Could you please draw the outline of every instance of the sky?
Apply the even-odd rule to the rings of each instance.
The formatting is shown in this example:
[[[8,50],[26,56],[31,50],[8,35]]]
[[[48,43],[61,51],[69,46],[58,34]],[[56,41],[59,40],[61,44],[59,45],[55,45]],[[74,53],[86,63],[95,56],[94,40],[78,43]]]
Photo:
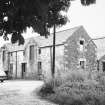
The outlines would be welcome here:
[[[91,5],[86,7],[81,5],[80,0],[74,0],[76,1],[72,1],[71,4],[71,5],[67,13],[66,14],[69,20],[69,22],[64,26],[60,28],[57,28],[57,31],[65,30],[71,28],[78,26],[83,25],[83,26],[91,38],[94,38],[105,37],[105,0],[96,0],[96,4]],[[23,34],[24,38],[28,38],[34,36],[38,36],[36,35],[38,34],[31,31],[33,30],[29,29],[26,31],[28,32]],[[8,43],[4,41],[3,38],[0,38],[0,45],[1,47],[4,43]]]
[[[90,36],[90,37],[94,38],[105,37],[105,0],[96,0],[96,4],[92,5],[86,7],[81,5],[80,0],[76,0],[74,3],[74,1],[72,2],[68,12],[67,15],[70,21],[65,27],[65,28],[69,29],[67,28],[74,27],[79,25],[83,25],[86,30]],[[63,26],[61,30],[64,28]]]

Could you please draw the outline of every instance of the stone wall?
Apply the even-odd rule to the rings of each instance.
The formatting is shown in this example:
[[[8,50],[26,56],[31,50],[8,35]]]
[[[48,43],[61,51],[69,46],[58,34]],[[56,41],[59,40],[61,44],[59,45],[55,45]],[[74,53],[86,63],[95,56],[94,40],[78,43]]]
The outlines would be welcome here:
[[[25,78],[28,79],[38,79],[38,73],[37,69],[38,55],[38,48],[37,44],[34,40],[33,38],[33,40],[31,39],[27,44],[25,50],[25,59],[24,60],[26,61],[27,65],[27,69]],[[32,46],[34,46],[34,57],[31,61],[30,58],[30,46],[34,45]]]
[[[53,57],[52,53],[53,55],[52,48],[53,47],[48,47],[44,48],[41,48],[41,57],[42,67],[42,71],[44,78],[48,79],[51,78],[52,78],[52,70],[51,72],[52,68],[52,61]],[[61,68],[62,70],[64,66],[63,65],[63,56],[64,52],[63,54],[64,49],[63,51],[64,47],[63,45],[59,45],[61,46],[56,46],[55,50],[56,52],[55,56],[56,54],[55,59],[55,75],[58,75],[61,71],[62,73]]]
[[[16,78],[21,79],[22,77],[22,63],[24,63],[24,59],[23,61],[24,58],[23,51],[13,51],[15,52],[11,52],[9,56],[9,72],[12,73],[10,75],[13,79]],[[13,65],[13,69],[14,70],[10,70],[12,69],[10,66]]]
[[[96,50],[96,46],[84,29],[81,27],[73,33],[73,35],[68,38],[65,42],[59,45],[56,45],[55,52],[56,50],[55,63],[55,76],[58,76],[65,71],[70,70],[78,70],[82,69],[91,71],[97,69],[97,63]],[[12,75],[13,78],[22,78],[22,63],[26,63],[26,70],[24,76],[27,79],[38,79],[39,77],[39,71],[38,64],[40,61],[41,65],[41,69],[42,75],[45,79],[49,79],[52,78],[52,67],[53,53],[52,46],[42,47],[40,47],[33,37],[27,42],[27,43],[23,49],[23,51],[19,51],[17,48],[16,51],[12,51],[12,55],[10,54],[8,59],[8,53],[6,56],[6,60],[3,66],[6,71],[8,67],[10,70],[10,64],[13,64],[13,68]],[[32,60],[30,60],[30,46],[34,46],[34,56]],[[85,61],[84,68],[81,68],[80,63],[81,60]],[[83,40],[84,43],[82,47],[80,45],[80,40]],[[39,48],[41,51],[40,55],[39,53]],[[8,64],[9,61],[9,66]],[[69,34],[68,32],[67,34]]]
[[[0,54],[0,66],[1,70],[6,71],[8,71],[8,51],[6,47],[7,46],[5,46],[1,47],[0,51],[1,49]]]
[[[99,64],[97,66],[99,71],[101,72],[105,72],[103,69],[104,69],[103,66],[103,62],[105,62],[105,55],[101,57],[98,61]]]
[[[96,62],[97,61],[96,58],[96,48],[95,44],[91,41],[91,39],[83,28],[81,28],[78,30],[69,38],[67,40],[65,43],[64,53],[65,65],[66,69],[69,70],[77,70],[81,69],[80,65],[80,61],[78,60],[83,59],[85,62],[85,68],[83,69],[87,70],[91,70],[89,71],[94,70],[96,70],[97,65]],[[80,50],[80,40],[84,40],[83,51]]]

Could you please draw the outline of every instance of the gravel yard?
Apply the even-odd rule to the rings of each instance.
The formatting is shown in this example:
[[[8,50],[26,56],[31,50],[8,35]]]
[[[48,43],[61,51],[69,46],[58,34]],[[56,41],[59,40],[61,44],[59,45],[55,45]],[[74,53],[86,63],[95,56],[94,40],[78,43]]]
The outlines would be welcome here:
[[[43,85],[43,82],[41,81],[34,81],[18,80],[12,80],[14,81],[10,80],[12,81],[5,81],[2,83],[0,83],[0,105],[56,105],[52,103],[45,100],[39,99],[37,95],[35,95],[35,92],[39,87]],[[34,90],[34,95],[33,93]]]

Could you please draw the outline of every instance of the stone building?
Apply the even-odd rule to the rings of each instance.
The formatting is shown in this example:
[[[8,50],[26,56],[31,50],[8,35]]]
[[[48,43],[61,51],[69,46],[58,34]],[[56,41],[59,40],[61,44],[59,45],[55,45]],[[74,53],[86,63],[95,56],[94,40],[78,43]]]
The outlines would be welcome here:
[[[100,38],[96,39],[93,39],[93,40],[97,47],[97,69],[101,72],[105,72],[105,38]]]
[[[21,78],[34,79],[38,79],[42,76],[47,79],[51,78],[52,62],[53,57],[52,54],[52,48],[53,36],[52,34],[47,38],[41,37],[39,36],[34,38],[30,38],[26,40],[24,45],[18,46],[17,44],[13,45],[11,44],[5,45],[7,50],[7,60],[8,62],[6,66],[7,67],[6,69],[2,66],[4,69],[8,71],[8,75],[11,75],[12,78]],[[96,46],[92,39],[91,39],[83,27],[84,26],[79,26],[67,30],[61,31],[56,33],[56,59],[55,61],[56,65],[55,71],[55,75],[59,75],[61,72],[69,70],[78,70],[82,69],[87,70],[96,70],[97,68],[97,63]],[[4,58],[4,56],[3,51],[1,49],[1,53]],[[4,59],[1,59],[1,63],[3,60]],[[2,64],[3,65],[5,64],[6,63]]]
[[[8,73],[9,65],[8,60],[8,56],[9,50],[7,46],[7,44],[3,45],[0,49],[0,70],[4,70],[6,73],[7,75]],[[10,45],[9,43],[8,46]]]
[[[8,43],[4,45],[1,47],[0,55],[1,55],[0,61],[1,63],[0,62],[1,66],[0,66],[2,70],[4,70],[9,77],[16,78],[21,77],[20,74],[20,62],[23,62],[22,58],[23,60],[23,55],[22,57],[23,53],[22,55],[23,51],[23,46],[17,46],[17,44],[13,44],[13,45],[10,43]]]

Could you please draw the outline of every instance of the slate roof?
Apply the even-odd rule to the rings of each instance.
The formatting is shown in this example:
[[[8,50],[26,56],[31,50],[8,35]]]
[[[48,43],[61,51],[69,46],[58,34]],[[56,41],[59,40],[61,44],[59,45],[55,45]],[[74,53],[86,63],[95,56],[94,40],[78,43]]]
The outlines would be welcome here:
[[[7,43],[2,46],[2,47],[6,47],[6,49],[10,52],[19,51],[24,50],[25,45],[28,43],[29,39],[26,39],[24,45],[19,45],[18,47],[18,43],[13,44],[11,43]]]
[[[97,47],[97,58],[99,59],[103,56],[105,55],[105,37],[101,38],[93,39],[93,40]]]
[[[52,33],[49,37],[48,35],[48,38],[42,37],[44,36],[32,37],[25,40],[25,44],[23,45],[17,46],[17,44],[13,44],[15,45],[8,43],[10,44],[5,44],[10,52],[22,50],[24,50],[24,48],[29,41],[33,39],[35,40],[35,41],[39,46],[40,47],[52,46],[53,44],[53,35]],[[83,28],[83,26],[79,26],[65,30],[57,32],[56,33],[56,45],[63,44],[69,37],[73,35],[73,33],[77,31],[79,28]]]
[[[77,31],[78,29],[82,27],[83,28],[82,26],[77,26],[79,27],[76,27],[69,29],[57,32],[56,33],[56,45],[63,44],[69,37],[73,35],[73,33]],[[42,36],[43,37],[39,36],[35,38],[35,39],[38,44],[39,42],[40,47],[51,46],[53,45],[53,35],[52,33],[49,37],[48,35],[48,38],[46,38]]]
[[[25,41],[24,45],[17,46],[17,44],[14,44],[14,45],[10,43],[7,43],[2,46],[6,46],[8,50],[8,51],[12,52],[15,51],[24,50],[24,48],[28,43],[30,40],[34,39],[35,41],[39,46],[40,47],[52,46],[53,42],[52,38],[53,40],[53,34],[52,34],[47,38],[41,36],[28,38],[29,39],[25,39]],[[73,33],[77,31],[78,29],[83,28],[83,26],[80,26],[76,27],[65,30],[57,32],[56,33],[56,45],[63,44],[69,37],[73,35]],[[97,47],[97,58],[99,59],[105,55],[105,36],[104,38],[92,39],[95,44]]]

